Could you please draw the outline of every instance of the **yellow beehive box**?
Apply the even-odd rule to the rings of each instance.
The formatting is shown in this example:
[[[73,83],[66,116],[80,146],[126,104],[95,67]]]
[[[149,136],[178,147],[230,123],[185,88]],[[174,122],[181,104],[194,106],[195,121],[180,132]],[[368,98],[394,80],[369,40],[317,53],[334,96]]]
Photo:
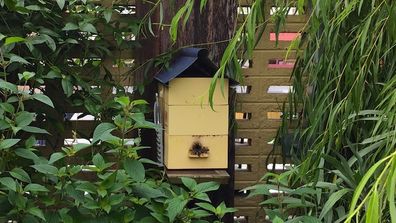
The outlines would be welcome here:
[[[182,169],[226,169],[228,166],[228,140],[229,118],[229,107],[228,103],[229,79],[218,79],[215,91],[213,95],[214,109],[209,106],[208,100],[209,90],[213,75],[216,71],[215,66],[208,61],[207,54],[202,54],[201,49],[194,49],[190,51],[186,51],[179,56],[167,71],[162,72],[155,77],[159,82],[159,99],[160,113],[162,118],[161,123],[164,128],[163,139],[164,164],[169,169],[179,170]]]

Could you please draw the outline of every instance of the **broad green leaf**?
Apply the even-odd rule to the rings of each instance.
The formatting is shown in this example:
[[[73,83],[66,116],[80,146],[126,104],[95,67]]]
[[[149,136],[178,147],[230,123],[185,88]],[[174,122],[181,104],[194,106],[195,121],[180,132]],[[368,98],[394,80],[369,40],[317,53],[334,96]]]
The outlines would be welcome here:
[[[184,186],[186,186],[190,191],[194,191],[195,188],[197,184],[197,182],[193,179],[185,177],[181,177],[181,180]]]
[[[25,41],[25,39],[21,37],[7,37],[5,41],[5,45],[8,45],[14,43],[21,42]]]
[[[79,26],[80,30],[85,32],[92,33],[97,33],[97,31],[95,27],[90,23],[83,23],[79,24]]]
[[[54,166],[47,164],[38,164],[30,166],[32,167],[38,171],[39,172],[45,174],[56,175],[58,173],[58,169]]]
[[[76,30],[79,28],[77,24],[72,23],[68,22],[70,23],[66,23],[65,27],[61,29],[65,31]]]
[[[98,153],[93,157],[92,161],[95,166],[100,170],[103,170],[105,168],[105,164],[106,164],[104,159],[100,153]]]
[[[15,178],[23,182],[30,183],[31,181],[29,174],[22,169],[20,168],[14,168],[14,169],[10,171],[10,175]]]
[[[16,118],[15,120],[17,127],[21,127],[22,128],[26,126],[27,126],[33,122],[34,117],[34,113],[26,112],[27,111],[23,111],[16,114]]]
[[[41,94],[34,94],[33,93],[32,98],[41,102],[53,108],[54,108],[54,106],[51,100],[47,95]]]
[[[105,133],[110,131],[110,132],[115,129],[116,129],[115,125],[110,123],[100,123],[95,129],[93,134],[93,138],[92,143],[95,143],[101,139],[101,138]]]
[[[103,13],[105,19],[107,23],[109,23],[111,19],[112,15],[112,11],[113,13],[112,9],[105,9]]]
[[[10,177],[4,177],[0,178],[0,183],[8,188],[9,190],[16,191],[16,186],[17,186],[15,181]]]
[[[1,141],[0,142],[0,150],[6,149],[10,148],[15,145],[21,140],[19,139],[5,139]]]
[[[42,211],[40,211],[42,210],[36,207],[32,207],[28,209],[27,212],[43,220],[43,221],[47,221],[46,220]]]
[[[27,185],[24,189],[24,191],[37,192],[48,192],[49,190],[45,187],[39,184],[31,183]]]
[[[52,164],[61,159],[65,157],[66,155],[64,153],[60,152],[57,152],[53,153],[50,157],[48,164]]]
[[[141,197],[149,199],[163,197],[165,196],[163,192],[161,190],[153,188],[153,186],[145,183],[136,183],[132,185],[133,193]]]
[[[213,213],[216,213],[216,209],[212,204],[208,203],[196,203],[197,206],[209,211]]]
[[[35,153],[28,149],[22,148],[16,148],[18,149],[14,150],[15,154],[18,156],[22,157],[26,159],[29,159],[35,161],[33,160],[38,160],[39,158]]]
[[[62,79],[61,83],[63,90],[67,97],[70,97],[73,93],[73,85],[71,81],[70,77],[65,77],[67,78]]]
[[[57,3],[60,9],[63,9],[65,5],[65,0],[56,0]]]
[[[40,36],[43,36],[45,40],[45,42],[49,48],[53,51],[57,50],[56,49],[56,44],[52,37],[48,36],[50,35],[43,34]]]
[[[35,76],[35,73],[34,72],[30,72],[26,71],[24,72],[21,74],[22,73],[18,73],[18,76],[20,80],[24,80],[26,81],[30,79]]]
[[[27,132],[41,134],[50,134],[49,132],[44,129],[32,126],[26,126],[24,127],[20,130]]]
[[[125,96],[121,97],[117,97],[114,99],[115,101],[116,102],[123,106],[124,107],[128,106],[130,104],[130,100],[129,97]]]
[[[205,183],[201,183],[196,186],[195,189],[196,192],[202,192],[200,193],[206,192],[218,190],[218,189],[220,186],[218,183],[214,182],[203,182]]]
[[[8,90],[12,92],[16,92],[18,91],[17,86],[11,83],[5,81],[1,79],[0,80],[0,89],[4,89]]]
[[[280,217],[276,216],[275,217],[272,221],[272,223],[284,223],[284,222]]]
[[[177,216],[181,213],[187,204],[189,200],[185,199],[181,197],[176,197],[167,201],[167,208],[166,208],[170,222],[173,222]]]
[[[125,170],[129,176],[135,180],[135,181],[140,182],[144,181],[145,177],[145,169],[142,163],[139,161],[138,160],[126,159],[124,162],[124,166]]]
[[[112,206],[120,204],[125,198],[125,195],[123,194],[112,194],[114,195],[110,195],[109,200],[110,205]]]
[[[17,63],[26,64],[30,64],[27,60],[17,55],[13,54],[14,55],[11,55],[10,59],[10,63],[17,62]]]

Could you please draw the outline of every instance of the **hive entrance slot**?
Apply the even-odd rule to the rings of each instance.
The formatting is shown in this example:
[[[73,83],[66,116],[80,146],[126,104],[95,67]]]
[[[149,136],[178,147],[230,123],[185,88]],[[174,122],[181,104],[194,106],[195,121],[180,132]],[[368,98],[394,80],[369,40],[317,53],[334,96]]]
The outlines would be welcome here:
[[[190,149],[190,153],[189,156],[193,158],[205,158],[209,156],[208,151],[209,153],[209,151],[208,147],[203,146],[200,142],[196,141],[198,142],[194,142]]]

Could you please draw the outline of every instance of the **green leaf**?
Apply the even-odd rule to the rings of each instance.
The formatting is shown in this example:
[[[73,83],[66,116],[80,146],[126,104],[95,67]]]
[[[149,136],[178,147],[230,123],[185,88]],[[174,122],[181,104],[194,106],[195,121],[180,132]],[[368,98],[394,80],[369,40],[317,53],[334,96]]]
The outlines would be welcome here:
[[[195,187],[196,187],[197,183],[194,179],[185,177],[181,177],[181,180],[184,186],[186,186],[190,191],[194,191]]]
[[[34,117],[34,113],[26,112],[27,111],[18,112],[15,120],[17,127],[22,127],[20,128],[27,126],[33,122]]]
[[[65,31],[76,30],[79,28],[77,24],[72,23],[68,22],[70,23],[66,23],[65,27],[61,29]]]
[[[7,37],[5,41],[5,45],[8,45],[14,43],[21,42],[25,41],[25,39],[21,37]]]
[[[389,173],[388,178],[389,179],[387,179],[389,183],[387,187],[388,200],[389,206],[389,210],[391,218],[391,222],[395,222],[396,220],[396,207],[395,198],[396,192],[395,194],[396,180],[396,158],[393,158],[393,164],[391,167],[391,173]]]
[[[49,37],[51,36],[45,34],[41,34],[41,36],[43,36],[48,47],[53,51],[57,50],[56,49],[56,44],[52,37]]]
[[[216,213],[216,209],[212,204],[208,203],[196,203],[197,206],[209,211],[213,213]]]
[[[369,201],[366,213],[366,223],[376,223],[380,222],[381,217],[380,214],[380,210],[381,206],[380,205],[378,192],[376,188],[375,188],[372,193]]]
[[[65,0],[56,0],[57,3],[60,9],[63,9],[65,5]]]
[[[110,123],[100,123],[95,129],[93,134],[93,138],[92,143],[95,143],[100,140],[102,136],[116,129],[115,125]]]
[[[350,219],[352,219],[354,215],[353,213],[355,209],[357,203],[359,199],[366,184],[370,178],[374,173],[385,161],[389,159],[389,157],[386,157],[382,159],[374,164],[366,173],[360,181],[354,192],[354,194],[350,204],[350,210],[348,216],[348,220],[347,218],[346,222],[350,221]]]
[[[26,81],[30,79],[35,76],[35,73],[34,72],[30,72],[26,71],[24,72],[21,74],[22,73],[18,73],[18,76],[20,80],[24,80]]]
[[[16,92],[18,91],[17,86],[11,83],[5,81],[1,79],[0,80],[0,89],[4,89],[8,90],[12,92]]]
[[[27,132],[41,134],[50,134],[49,132],[44,129],[32,126],[26,126],[24,127],[20,130]]]
[[[102,155],[99,153],[98,153],[93,157],[92,161],[95,166],[100,170],[103,170],[105,168],[105,164],[106,164],[104,159]]]
[[[27,60],[17,55],[13,54],[12,54],[10,58],[10,63],[16,62],[19,63],[26,64],[30,64]]]
[[[61,83],[63,90],[67,97],[70,97],[73,93],[73,85],[70,79],[70,77],[65,77],[67,78],[62,79]]]
[[[52,164],[61,159],[65,157],[65,154],[61,152],[55,152],[57,153],[53,153],[50,158],[48,164]]]
[[[194,196],[194,198],[199,200],[204,201],[211,202],[211,201],[207,193],[196,193]]]
[[[28,209],[27,212],[45,221],[46,221],[46,220],[43,213],[39,208],[35,207],[32,207]]]
[[[28,149],[22,148],[18,148],[14,151],[16,155],[24,158],[27,159],[34,160],[32,161],[39,159],[39,157],[34,153],[30,150]]]
[[[176,197],[167,201],[167,208],[166,208],[170,222],[173,222],[177,216],[181,213],[187,204],[189,200],[181,197]]]
[[[0,144],[0,150],[7,149],[13,146],[19,142],[21,140],[19,139],[5,139],[1,141]]]
[[[123,107],[127,107],[130,103],[129,97],[125,96],[121,96],[123,97],[117,97],[114,99],[115,101],[116,102],[123,106]]]
[[[125,195],[123,194],[113,194],[115,195],[111,195],[109,198],[110,205],[112,205],[112,206],[120,204],[125,198]]]
[[[39,172],[45,174],[56,175],[58,173],[58,169],[54,166],[47,164],[38,164],[30,166],[32,167],[38,171]]]
[[[146,183],[136,183],[132,185],[132,189],[133,193],[143,198],[152,199],[154,198],[165,197],[164,193],[161,190],[153,188],[153,186]]]
[[[135,180],[135,181],[140,182],[144,181],[145,177],[145,170],[143,164],[139,161],[138,160],[126,159],[124,162],[124,167],[128,175]]]
[[[4,178],[0,178],[0,183],[5,186],[10,190],[14,191],[15,193],[16,189],[16,182],[10,177],[2,177]]]
[[[74,44],[78,44],[80,43],[76,40],[71,38],[69,38],[64,41],[67,43]]]
[[[53,108],[54,108],[54,106],[50,98],[47,96],[43,94],[35,94],[31,96],[33,97],[32,98],[41,102]]]
[[[204,182],[199,184],[195,187],[195,191],[200,193],[212,191],[219,190],[217,189],[221,186],[218,183],[214,182]]]
[[[275,217],[272,221],[272,223],[284,223],[284,222],[280,217],[276,216]]]
[[[31,181],[29,174],[22,169],[20,168],[14,168],[14,169],[10,171],[10,175],[15,178],[23,182],[30,183]]]
[[[348,188],[344,188],[334,193],[332,193],[324,205],[320,214],[319,219],[322,220],[326,215],[329,211],[333,210],[334,207],[333,206],[346,194],[352,190]]]
[[[105,9],[103,13],[104,13],[104,17],[107,23],[111,22],[110,21],[112,16],[112,11],[113,13],[112,9]]]
[[[79,26],[80,30],[85,32],[92,33],[97,33],[97,31],[95,27],[90,23],[83,23],[79,24]]]
[[[24,191],[37,192],[48,192],[49,190],[45,187],[39,184],[31,183],[27,185],[24,189]]]

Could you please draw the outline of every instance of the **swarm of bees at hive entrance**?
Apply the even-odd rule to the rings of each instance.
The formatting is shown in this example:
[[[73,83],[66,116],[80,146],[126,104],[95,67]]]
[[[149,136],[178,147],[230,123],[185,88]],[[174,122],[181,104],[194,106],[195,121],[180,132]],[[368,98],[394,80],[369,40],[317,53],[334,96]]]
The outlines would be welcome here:
[[[200,142],[194,142],[190,150],[190,154],[194,156],[201,157],[207,157],[208,155],[209,150],[208,148],[203,146]]]

